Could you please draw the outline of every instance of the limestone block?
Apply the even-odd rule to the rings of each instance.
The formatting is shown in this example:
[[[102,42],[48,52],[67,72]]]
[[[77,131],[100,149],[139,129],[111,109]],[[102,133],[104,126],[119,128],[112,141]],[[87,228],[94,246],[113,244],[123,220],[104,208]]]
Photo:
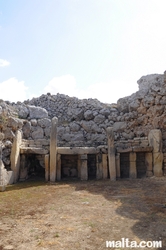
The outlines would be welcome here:
[[[117,153],[116,158],[116,177],[118,178],[122,177],[120,175],[120,153]]]
[[[8,178],[8,174],[7,170],[6,170],[4,165],[2,159],[0,159],[0,186],[2,186],[2,187],[7,185],[9,180]]]
[[[9,117],[8,122],[8,127],[11,127],[13,131],[17,131],[18,129],[22,128],[23,124],[23,121],[20,119],[12,117]]]
[[[107,159],[108,155],[106,154],[102,154],[102,159],[103,173],[103,179],[107,179],[108,177],[108,164]]]
[[[101,154],[97,154],[96,157],[96,166],[97,164],[96,168],[97,166],[96,173],[96,179],[99,179],[97,180],[102,179],[103,175],[103,171],[102,158],[102,154],[100,153]]]
[[[8,184],[10,185],[14,183],[14,175],[13,171],[9,171],[7,172],[8,174]]]
[[[100,110],[100,114],[101,114],[107,117],[109,114],[110,116],[110,112],[114,111],[112,110],[117,111],[115,109],[111,109],[111,110],[107,108],[104,108]]]
[[[107,131],[108,147],[108,159],[109,167],[110,179],[114,181],[115,179],[116,181],[116,170],[115,155],[114,139],[114,136],[113,127],[109,127],[105,130]]]
[[[70,131],[74,132],[78,132],[80,129],[80,125],[77,124],[79,123],[73,122],[71,123],[70,123],[69,127],[70,125]]]
[[[18,116],[23,119],[26,119],[28,117],[29,111],[27,107],[23,105],[20,105],[19,107]]]
[[[57,154],[57,181],[60,181],[61,179],[61,155],[59,154]]]
[[[148,137],[149,145],[153,147],[153,152],[156,153],[158,152],[162,152],[162,135],[160,130],[158,129],[154,129],[155,130],[151,130],[149,133]]]
[[[154,152],[153,155],[153,170],[154,176],[159,177],[163,175],[163,169],[162,171],[163,165],[163,153],[159,152]]]
[[[30,119],[37,119],[48,118],[48,111],[47,113],[46,109],[40,107],[32,106],[28,105],[29,113]]]
[[[81,176],[81,180],[88,180],[88,176],[87,161],[87,155],[81,155],[80,159],[81,161],[81,171],[80,172]]]
[[[126,129],[127,125],[127,123],[125,122],[115,122],[113,126],[113,131],[116,132],[122,132]]]
[[[4,133],[0,132],[0,141],[2,141],[3,140],[5,136]]]
[[[28,121],[26,121],[23,126],[22,131],[23,129],[23,134],[24,138],[29,138],[31,130],[31,123]]]
[[[57,161],[56,163],[57,159],[57,129],[58,121],[57,117],[54,117],[52,120],[51,124],[51,128],[50,143],[50,181],[55,182],[56,180],[56,167]]]
[[[42,118],[44,119],[40,119],[37,121],[39,126],[43,128],[46,128],[51,126],[51,120],[47,118]]]
[[[30,147],[21,147],[20,150],[20,154],[37,154],[41,155],[44,154],[42,155],[48,154],[48,150],[42,148]]]
[[[91,120],[94,118],[93,112],[91,110],[87,110],[84,114],[85,119],[86,121]]]
[[[37,127],[37,120],[35,119],[33,119],[29,122],[31,122],[31,125],[35,127],[36,125]]]
[[[50,137],[51,129],[51,127],[47,127],[45,128],[44,129],[44,134],[48,139]]]
[[[5,139],[12,140],[14,140],[12,139],[16,136],[15,135],[11,129],[10,128],[6,128],[4,132],[5,138]]]
[[[145,156],[145,163],[147,171],[152,171],[153,169],[152,161],[153,161],[152,157],[152,153],[147,153],[146,151]]]
[[[101,132],[101,130],[94,121],[81,121],[81,125],[83,129],[87,132],[91,132],[92,133],[93,132],[98,133],[96,132]]]
[[[19,177],[20,163],[20,147],[22,139],[22,135],[20,131],[18,130],[16,133],[16,135],[13,142],[12,149],[10,157],[11,163],[11,169],[14,173],[14,183],[16,183]]]
[[[49,181],[50,177],[50,172],[49,159],[49,155],[47,155],[49,154],[45,155],[45,180],[48,181]]]
[[[42,139],[44,136],[44,132],[42,128],[38,126],[36,127],[34,128],[36,128],[34,132],[32,132],[32,138],[35,139]]]
[[[94,121],[95,123],[100,124],[106,120],[104,119],[106,119],[104,115],[98,114],[100,115],[95,116]]]
[[[26,165],[26,156],[25,155],[21,155],[20,160],[20,177],[19,181],[25,181],[28,177],[28,169]]]

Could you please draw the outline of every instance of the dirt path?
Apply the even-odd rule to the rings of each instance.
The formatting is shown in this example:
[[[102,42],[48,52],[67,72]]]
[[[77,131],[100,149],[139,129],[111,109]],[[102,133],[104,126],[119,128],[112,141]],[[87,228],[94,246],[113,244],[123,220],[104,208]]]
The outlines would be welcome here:
[[[153,240],[162,240],[163,248],[159,249],[166,249],[166,178],[157,178],[130,180],[120,180],[115,182],[105,181],[94,181],[82,182],[78,181],[64,182],[60,182],[52,185],[41,181],[31,181],[10,186],[8,186],[6,191],[0,193],[0,250],[10,250],[8,249],[21,250],[51,249],[58,250],[95,250],[106,249],[106,240],[121,240],[121,238],[128,238],[139,243],[142,239],[146,241]],[[119,250],[128,248],[108,248]]]

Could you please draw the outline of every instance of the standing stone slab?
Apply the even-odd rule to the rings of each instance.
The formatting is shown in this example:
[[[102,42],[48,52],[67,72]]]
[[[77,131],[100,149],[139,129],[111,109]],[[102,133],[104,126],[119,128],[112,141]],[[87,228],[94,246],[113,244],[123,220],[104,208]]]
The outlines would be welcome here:
[[[159,177],[163,175],[163,169],[162,171],[163,165],[163,161],[162,144],[162,135],[160,130],[159,129],[155,129],[150,131],[148,137],[149,145],[153,147],[153,170],[154,176]]]
[[[16,133],[13,143],[10,157],[11,163],[11,168],[14,173],[14,183],[16,183],[17,182],[19,177],[20,163],[20,147],[22,140],[22,135],[20,131],[18,130]]]
[[[130,152],[129,158],[130,164],[129,176],[132,180],[133,179],[137,178],[137,174],[136,163],[136,153],[134,152]]]
[[[149,177],[153,176],[153,172],[152,157],[152,153],[151,152],[149,153],[145,153],[145,158],[146,172],[146,176]]]
[[[28,177],[28,169],[26,165],[26,155],[24,154],[23,153],[20,157],[20,177],[19,181],[25,181]]]
[[[81,178],[81,157],[82,156],[78,155],[77,165],[78,177],[79,178]]]
[[[88,176],[87,161],[87,154],[83,155],[81,155],[80,159],[81,157],[81,180],[88,180]]]
[[[50,177],[50,167],[49,163],[50,157],[47,153],[47,155],[45,155],[45,180],[48,181],[49,181]]]
[[[105,130],[107,131],[108,147],[108,158],[109,168],[110,178],[112,181],[116,180],[116,171],[115,156],[114,138],[114,136],[113,127],[109,127]]]
[[[102,160],[103,174],[103,179],[107,179],[108,177],[108,171],[107,158],[107,154],[102,154]]]
[[[163,172],[162,168],[163,164],[163,153],[157,152],[159,153],[153,153],[153,170],[154,176],[159,177],[163,176]]]
[[[59,118],[55,117],[52,119],[51,126],[50,143],[50,180],[51,182],[55,182],[56,180],[56,169],[57,147],[57,131],[58,119]]]
[[[100,153],[96,155],[96,161],[97,165],[96,178],[97,180],[102,179],[103,175],[102,160],[102,154]]]
[[[61,154],[57,154],[57,181],[60,181],[61,179]]]
[[[118,178],[122,177],[120,175],[120,153],[117,153],[116,158],[116,177]]]

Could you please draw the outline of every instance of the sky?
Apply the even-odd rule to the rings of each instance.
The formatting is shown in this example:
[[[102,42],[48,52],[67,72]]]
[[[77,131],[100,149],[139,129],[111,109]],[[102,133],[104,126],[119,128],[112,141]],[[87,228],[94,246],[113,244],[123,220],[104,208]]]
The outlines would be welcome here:
[[[166,0],[13,0],[0,0],[0,99],[7,100],[13,102],[22,101],[48,93],[55,94],[59,93],[77,97],[81,99],[86,98],[96,98],[102,102],[107,103],[116,103],[118,99],[130,95],[138,90],[138,86],[137,81],[144,75],[157,73],[162,74],[166,69],[166,34],[165,30],[166,18]]]

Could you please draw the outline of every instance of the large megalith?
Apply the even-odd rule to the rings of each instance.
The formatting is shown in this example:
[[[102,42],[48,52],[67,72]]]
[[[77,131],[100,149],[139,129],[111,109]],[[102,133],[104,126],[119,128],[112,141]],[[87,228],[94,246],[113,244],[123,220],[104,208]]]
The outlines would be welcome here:
[[[14,183],[16,183],[17,182],[19,178],[20,164],[20,147],[22,140],[22,135],[21,131],[18,130],[16,133],[13,143],[10,157],[11,163],[11,168],[14,174]]]
[[[52,121],[51,122],[51,126],[50,143],[50,180],[51,182],[55,182],[56,180],[56,168],[57,152],[57,133],[58,119],[57,117],[53,117]]]
[[[108,144],[108,159],[109,167],[110,179],[112,180],[116,180],[116,168],[115,153],[114,138],[114,131],[113,127],[108,127],[106,130],[107,134]]]
[[[163,161],[162,144],[162,135],[160,130],[159,129],[155,129],[150,131],[148,136],[149,144],[149,145],[153,147],[153,170],[154,176],[159,177],[163,175]]]

